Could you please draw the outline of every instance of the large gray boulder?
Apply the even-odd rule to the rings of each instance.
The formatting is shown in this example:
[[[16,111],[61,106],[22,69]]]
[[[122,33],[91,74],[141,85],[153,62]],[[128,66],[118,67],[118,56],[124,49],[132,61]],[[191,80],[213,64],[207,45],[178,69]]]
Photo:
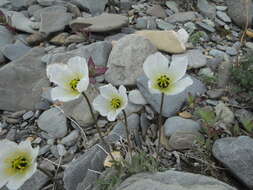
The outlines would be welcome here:
[[[116,190],[172,190],[236,190],[236,189],[228,185],[213,178],[201,175],[182,172],[172,171],[167,171],[162,173],[160,172],[152,174],[150,173],[141,173],[130,177],[123,182]]]
[[[245,27],[245,25],[247,22],[248,20],[248,26],[250,27],[252,23],[253,15],[253,7],[252,0],[226,0],[226,3],[228,7],[228,14],[232,19],[234,22],[234,23],[243,28]],[[247,12],[246,10],[247,8],[248,10]],[[248,12],[248,15],[247,13]]]
[[[41,58],[44,54],[44,48],[34,48],[27,53],[27,54],[20,58],[7,64],[0,68],[0,110],[5,110],[14,111],[26,109],[28,110],[32,110],[35,108],[36,104],[40,102],[41,97],[42,89],[49,86],[49,82],[46,76],[46,66],[41,62]]]
[[[149,40],[135,34],[131,34],[124,37],[119,40],[114,47],[109,57],[108,64],[108,68],[109,68],[105,74],[105,78],[107,82],[111,83],[114,85],[136,85],[136,79],[141,76],[144,72],[143,71],[143,64],[146,58],[157,51],[156,47],[153,46]]]
[[[229,169],[231,173],[235,176],[242,182],[250,189],[253,189],[253,161],[252,163],[253,157],[253,139],[247,136],[242,136],[238,137],[229,137],[216,140],[213,146],[212,152],[213,152],[214,157],[218,160],[225,166]]]

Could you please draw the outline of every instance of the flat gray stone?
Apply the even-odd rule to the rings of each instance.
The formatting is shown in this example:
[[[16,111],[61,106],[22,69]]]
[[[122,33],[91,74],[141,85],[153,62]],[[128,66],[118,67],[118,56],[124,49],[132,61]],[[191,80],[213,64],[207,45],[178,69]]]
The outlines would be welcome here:
[[[37,10],[33,12],[33,14],[34,18],[38,21],[41,21],[41,14],[47,14],[56,13],[60,14],[61,13],[63,14],[67,12],[67,8],[63,6],[55,5],[53,6],[41,8],[37,9],[39,8],[36,8]]]
[[[188,66],[191,68],[196,68],[194,69],[204,67],[207,63],[207,57],[204,55],[202,50],[198,49],[192,49],[194,50],[189,50],[185,53],[183,54],[173,55],[173,57],[182,57],[186,56],[188,59]]]
[[[215,6],[211,4],[206,0],[198,0],[197,5],[198,10],[199,8],[200,13],[209,18],[212,19],[214,18],[216,14],[216,10]]]
[[[223,21],[227,23],[230,23],[232,20],[231,19],[225,12],[221,11],[217,11],[217,13],[216,13],[218,18],[219,18]]]
[[[199,132],[200,128],[200,124],[195,121],[194,121],[190,119],[186,119],[176,116],[169,118],[165,121],[164,125],[165,135],[169,137],[170,136],[174,134],[174,133],[179,131],[188,132]]]
[[[196,13],[191,11],[187,12],[182,12],[176,13],[171,16],[167,18],[165,18],[165,21],[170,23],[185,22],[190,21],[194,21],[197,17],[196,18]]]
[[[91,187],[96,181],[98,177],[98,175],[88,169],[100,172],[103,170],[103,163],[106,157],[106,153],[98,146],[93,146],[93,147],[83,154],[78,158],[69,163],[67,167],[64,172],[64,176],[63,178],[65,190],[77,190],[78,185],[83,186],[86,188],[89,186]]]
[[[40,102],[40,98],[43,88],[49,87],[49,82],[46,76],[46,68],[45,64],[41,63],[41,58],[44,54],[44,48],[34,48],[29,51],[26,55],[18,59],[7,64],[0,68],[0,110],[18,111],[19,110],[32,110],[35,108],[36,104]]]
[[[78,31],[85,28],[87,30],[93,32],[105,32],[119,29],[125,25],[129,24],[128,23],[128,17],[122,15],[116,14],[112,14],[104,13],[98,16],[85,18],[84,17],[80,17],[70,22],[70,26],[74,31]]]
[[[12,43],[14,39],[14,37],[12,33],[7,29],[3,26],[0,25],[0,52],[4,47],[5,45],[12,44]]]
[[[168,117],[172,116],[178,112],[181,108],[183,104],[187,101],[188,95],[190,92],[192,96],[193,95],[202,94],[206,91],[206,88],[204,84],[200,81],[193,77],[191,77],[193,80],[193,84],[187,88],[186,89],[186,90],[176,95],[165,96],[164,101],[163,111],[162,114],[164,117]],[[161,96],[160,94],[151,94],[148,87],[148,78],[145,76],[141,76],[141,77],[137,79],[137,86],[140,91],[149,104],[150,104],[155,111],[159,113],[160,108]]]
[[[48,35],[52,33],[64,30],[65,26],[69,25],[68,24],[72,19],[72,17],[70,13],[57,12],[53,12],[51,13],[41,13],[41,22],[40,29],[39,31]]]
[[[64,114],[57,108],[52,108],[46,111],[41,114],[38,120],[38,127],[42,130],[47,132],[49,136],[50,136],[53,138],[59,138],[64,137],[67,133],[67,120]]]
[[[202,175],[176,171],[168,170],[169,171],[155,173],[151,174],[152,173],[142,173],[134,175],[126,179],[116,190],[172,190],[236,190],[236,189],[222,182],[211,177],[204,176]]]
[[[108,58],[112,49],[112,44],[108,42],[106,42],[102,41],[104,42],[99,42],[93,43],[89,45],[83,46],[81,46],[77,49],[70,51],[62,53],[56,53],[48,60],[47,64],[58,63],[67,63],[70,58],[74,56],[79,56],[83,57],[88,61],[89,58],[92,57],[95,64],[95,65],[100,66],[106,66],[107,64]]]
[[[140,36],[133,34],[124,37],[119,40],[114,47],[109,57],[108,64],[108,69],[105,74],[105,80],[110,83],[114,85],[133,85],[136,83],[136,79],[143,74],[143,64],[146,58],[157,51],[156,47],[152,45],[150,41]],[[124,56],[122,59],[122,55]]]
[[[21,42],[18,42],[18,43],[6,45],[3,49],[2,52],[6,58],[7,58],[12,61],[13,61],[25,55],[31,48],[28,46],[27,46]]]
[[[85,8],[89,10],[92,15],[98,15],[103,13],[106,5],[108,1],[109,0],[75,0],[73,1],[77,3],[83,8]]]
[[[213,152],[214,157],[218,160],[225,166],[229,169],[231,173],[247,186],[249,189],[253,189],[253,161],[252,163],[253,157],[253,139],[247,136],[241,136],[239,137],[229,137],[216,140],[213,146],[212,152]]]
[[[247,22],[248,22],[248,26],[251,26],[252,22],[253,14],[253,7],[252,0],[248,0],[248,5],[245,5],[246,1],[244,0],[226,0],[226,3],[228,7],[228,14],[231,18],[235,24],[236,24],[242,28],[244,28],[246,23]],[[247,10],[246,12],[245,7],[248,7],[248,16],[247,14]]]

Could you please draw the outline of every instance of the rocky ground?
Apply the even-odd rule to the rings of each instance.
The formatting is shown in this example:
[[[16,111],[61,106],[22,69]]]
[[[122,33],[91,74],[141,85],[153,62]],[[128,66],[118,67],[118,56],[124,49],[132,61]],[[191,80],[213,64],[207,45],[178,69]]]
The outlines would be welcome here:
[[[41,146],[38,161],[40,169],[19,190],[59,189],[74,190],[131,190],[136,189],[183,190],[187,189],[202,190],[240,190],[253,189],[253,107],[252,94],[253,59],[248,61],[253,48],[251,25],[253,16],[252,0],[138,0],[124,0],[118,1],[98,0],[0,0],[0,9],[5,16],[0,18],[0,82],[0,139],[9,139],[17,142],[30,138],[34,146]],[[68,103],[52,102],[49,94],[51,85],[46,75],[46,66],[53,63],[66,63],[70,57],[79,55],[88,59],[92,57],[96,66],[108,67],[106,73],[96,78],[96,85],[90,85],[87,93],[91,101],[98,95],[97,87],[103,84],[123,85],[127,86],[130,102],[126,110],[136,153],[144,152],[146,157],[155,157],[157,119],[161,97],[149,92],[142,66],[145,58],[157,51],[162,51],[170,60],[175,56],[187,56],[189,61],[188,73],[195,83],[178,95],[165,97],[163,117],[162,157],[156,161],[157,167],[153,173],[137,173],[151,170],[146,168],[130,172],[132,176],[118,176],[119,183],[112,187],[113,181],[99,185],[99,179],[104,181],[117,173],[103,166],[106,154],[104,145],[100,144],[87,104],[82,98]],[[104,118],[99,116],[98,121],[106,140],[110,142],[114,151],[119,151],[126,158],[124,125],[121,117],[115,122],[109,122]],[[178,31],[183,27],[191,36],[186,46],[179,44],[176,38],[171,34],[170,30]]]

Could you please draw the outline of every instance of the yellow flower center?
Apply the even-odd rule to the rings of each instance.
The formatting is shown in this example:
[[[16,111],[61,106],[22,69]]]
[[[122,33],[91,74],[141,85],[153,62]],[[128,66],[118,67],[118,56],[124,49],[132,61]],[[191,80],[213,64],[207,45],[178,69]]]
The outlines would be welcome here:
[[[29,162],[27,158],[23,156],[20,156],[16,157],[16,158],[12,160],[11,165],[12,168],[17,171],[22,171],[26,170],[29,166]]]
[[[157,84],[159,88],[164,89],[168,88],[170,84],[170,78],[166,75],[161,75],[157,80]]]
[[[112,98],[111,103],[110,101],[111,108],[116,109],[120,108],[122,104],[122,103],[121,99],[117,98]]]
[[[73,91],[77,91],[77,86],[80,80],[79,78],[74,78],[76,79],[71,80],[69,84],[71,88]]]

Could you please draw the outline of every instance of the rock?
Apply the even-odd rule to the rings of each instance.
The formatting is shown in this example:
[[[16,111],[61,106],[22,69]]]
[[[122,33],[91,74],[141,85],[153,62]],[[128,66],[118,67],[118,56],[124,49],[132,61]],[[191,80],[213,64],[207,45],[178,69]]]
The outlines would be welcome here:
[[[155,5],[147,10],[147,14],[149,14],[149,15],[161,18],[165,18],[167,16],[165,11],[162,6],[155,4],[157,5]]]
[[[55,2],[55,0],[37,0],[38,3],[42,6],[52,6]]]
[[[93,119],[89,109],[88,104],[82,96],[81,97],[77,99],[72,101],[66,102],[63,104],[62,109],[66,115],[70,117],[75,119],[81,126],[87,126],[93,124]],[[87,89],[86,93],[91,103],[94,99],[99,94],[96,88],[92,86],[89,86],[88,91]]]
[[[248,26],[251,26],[252,22],[253,14],[253,7],[252,0],[247,0],[249,1],[243,0],[226,0],[226,3],[228,7],[228,14],[234,22],[236,24],[242,28],[246,28],[245,27],[246,22],[248,22]],[[245,9],[248,8],[248,11]],[[246,4],[248,1],[248,5]],[[248,12],[248,16],[247,14]]]
[[[37,4],[29,6],[27,10],[29,15],[30,16],[34,16],[35,18],[34,14],[35,12],[42,9],[42,6],[41,6]],[[39,21],[40,17],[40,15],[37,16],[39,17],[34,20]]]
[[[173,116],[175,117],[168,118],[165,123],[164,126],[164,131],[166,136],[169,137],[175,133],[178,132],[188,132],[197,133],[200,129],[200,124],[190,119],[185,119],[177,116]]]
[[[43,88],[49,86],[49,82],[46,76],[46,72],[45,65],[41,62],[41,58],[44,54],[44,48],[34,48],[24,56],[0,68],[0,110],[5,110],[14,111],[26,109],[29,110],[33,110],[35,106],[40,100],[40,96]]]
[[[14,39],[14,37],[12,33],[7,29],[3,26],[0,25],[0,52],[1,52],[5,45],[12,44],[12,43]]]
[[[232,124],[234,121],[234,115],[233,113],[224,103],[220,102],[215,108],[215,110],[216,116],[226,124]]]
[[[211,51],[209,51],[209,55],[216,57],[222,57],[222,58],[226,56],[226,53],[222,51],[215,49],[211,49]]]
[[[34,33],[37,32],[33,29],[38,28],[39,24],[40,23],[33,22],[31,21],[27,18],[20,12],[11,12],[11,17],[10,15],[11,22],[11,26],[16,29],[24,32],[30,33]]]
[[[4,47],[3,49],[2,52],[6,58],[7,58],[12,61],[17,59],[23,56],[28,52],[29,52],[31,48],[27,46],[23,43],[22,42],[18,42],[14,44],[10,44],[5,46]]]
[[[135,104],[137,104],[144,105],[148,103],[146,101],[139,90],[133,90],[129,92],[129,101],[130,101]]]
[[[93,146],[93,147],[83,154],[78,158],[70,163],[67,167],[64,172],[64,178],[63,178],[65,190],[76,190],[78,186],[78,184],[82,185],[86,185],[86,187],[91,186],[95,183],[99,175],[89,170],[99,171],[97,172],[99,172],[103,170],[103,163],[107,155],[106,154],[99,146]]]
[[[23,119],[24,120],[28,120],[34,116],[34,112],[33,111],[30,111],[26,112],[25,115],[24,113],[22,117]]]
[[[122,121],[120,121],[115,125],[113,129],[105,139],[107,142],[111,142],[114,143],[121,139],[119,137],[126,138],[125,124],[122,119]],[[131,132],[135,133],[139,130],[140,124],[140,118],[138,114],[131,114],[131,115],[127,117],[129,132]]]
[[[25,0],[11,0],[11,3],[12,7],[16,10],[20,10],[26,7],[26,3]]]
[[[209,78],[213,78],[214,76],[214,72],[208,67],[204,68],[202,68],[200,69],[198,74],[201,76],[208,77]]]
[[[136,19],[136,21],[135,28],[140,29],[146,29],[147,27],[147,20],[149,20],[145,17],[140,17]]]
[[[226,11],[228,7],[226,6],[216,6],[216,10],[221,11]]]
[[[253,42],[246,42],[245,45],[246,47],[252,50],[253,50]]]
[[[172,58],[173,60],[173,57],[184,57],[184,56],[188,57],[188,64],[189,68],[200,68],[206,65],[207,63],[207,58],[204,54],[203,56],[202,50],[198,49],[194,49],[192,50],[188,50],[186,53],[177,55],[173,55]]]
[[[60,143],[61,143],[67,146],[71,146],[75,144],[77,142],[79,135],[79,131],[77,130],[75,130],[73,131],[69,134],[63,138],[61,139]]]
[[[50,42],[55,45],[64,45],[66,41],[67,37],[68,39],[69,34],[64,32],[65,33],[61,33],[51,39]]]
[[[39,190],[50,180],[48,176],[42,172],[38,170],[37,170],[34,175],[23,184],[19,189],[20,190]]]
[[[104,13],[98,16],[87,18],[81,17],[74,20],[70,22],[70,27],[75,31],[79,31],[79,30],[84,28],[89,31],[92,32],[105,32],[113,30],[119,29],[123,26],[128,24],[128,18],[125,16],[124,16],[117,14],[112,14]]]
[[[62,53],[56,53],[53,55],[48,63],[48,64],[57,63],[67,63],[70,58],[74,56],[79,56],[83,57],[87,60],[91,57],[92,57],[95,64],[95,65],[100,66],[106,66],[107,64],[108,58],[112,48],[112,44],[108,42],[97,42],[89,45],[83,46],[81,46],[77,49],[70,51]]]
[[[190,12],[182,12],[176,13],[169,17],[165,19],[166,22],[173,23],[181,22],[194,21],[197,17],[196,18],[196,13],[194,12],[188,11]]]
[[[253,187],[253,183],[252,179],[253,173],[252,167],[253,169],[253,161],[252,163],[253,156],[253,152],[252,148],[253,144],[253,139],[247,136],[241,136],[239,137],[229,137],[216,140],[213,146],[212,152],[213,152],[214,157],[218,160],[225,166],[229,169],[231,173],[235,176],[242,182],[250,189],[252,189]]]
[[[226,49],[226,53],[232,56],[234,56],[238,54],[238,52],[236,48],[232,47],[227,47]]]
[[[41,13],[41,20],[40,29],[39,31],[48,35],[55,32],[62,31],[65,27],[71,21],[72,17],[70,13],[53,12],[51,13]]]
[[[164,51],[170,53],[181,53],[185,52],[186,48],[184,44],[179,37],[179,35],[174,31],[167,31],[149,30],[143,30],[141,31],[137,31],[136,34],[144,37],[151,41],[151,43],[159,49],[159,50]]]
[[[165,5],[175,13],[178,13],[179,11],[179,9],[177,3],[173,1],[166,1]]]
[[[41,14],[49,14],[53,13],[58,14],[63,14],[67,12],[67,8],[63,6],[55,5],[53,6],[42,8],[39,9],[34,12],[33,15],[35,19],[35,20],[40,21],[41,21]]]
[[[78,35],[72,34],[74,35],[71,35],[65,39],[64,44],[67,45],[73,43],[81,43],[86,41],[88,39],[83,35]]]
[[[196,132],[182,131],[178,131],[174,133],[173,133],[170,138],[168,143],[170,147],[174,150],[182,150],[189,149],[193,148],[195,143],[197,140],[201,135],[201,134]]]
[[[247,127],[246,124],[251,121],[252,123],[253,119],[253,113],[244,109],[238,109],[240,110],[236,110],[235,115],[238,119],[241,124],[245,127]]]
[[[212,89],[207,91],[207,96],[208,94],[209,98],[214,99],[220,98],[224,93],[224,89]]]
[[[228,83],[231,71],[232,63],[229,61],[223,61],[225,62],[221,62],[218,67],[218,87],[221,88],[226,88],[227,83]]]
[[[225,12],[219,11],[216,12],[218,18],[219,18],[223,21],[227,23],[230,23],[231,21],[231,19]]]
[[[212,26],[206,23],[199,21],[197,21],[196,24],[207,31],[210,32],[214,33],[215,32],[215,28]]]
[[[177,113],[180,109],[183,104],[187,101],[188,95],[190,92],[192,96],[193,95],[202,94],[206,91],[204,84],[200,81],[193,77],[191,77],[193,80],[193,84],[190,86],[184,91],[179,94],[175,95],[165,96],[164,101],[164,103],[162,115],[165,117],[169,117]],[[152,94],[149,92],[148,85],[148,78],[145,76],[143,76],[137,79],[137,86],[140,91],[146,100],[152,107],[158,114],[159,112],[160,105],[161,99],[161,95],[157,94]]]
[[[211,4],[207,2],[209,1],[205,0],[198,0],[197,5],[198,10],[199,8],[200,13],[209,18],[212,19],[216,16],[216,10],[215,6],[214,6]]]
[[[48,134],[49,135],[54,138],[59,138],[64,137],[67,133],[67,120],[64,114],[57,108],[52,108],[42,113],[38,120],[38,127],[42,130],[47,132]]]
[[[188,190],[236,190],[236,189],[218,180],[211,177],[204,176],[202,175],[175,171],[171,170],[167,170],[169,171],[154,173],[140,173],[132,176],[128,178],[122,183],[119,186],[116,190],[147,190],[145,189],[152,190]]]
[[[136,79],[144,73],[142,67],[145,60],[148,56],[156,52],[156,48],[146,39],[140,36],[134,35],[136,34],[132,34],[124,37],[119,40],[114,47],[109,57],[108,64],[108,69],[105,74],[105,80],[110,83],[114,85],[133,85],[136,83]],[[122,59],[122,55],[125,57]]]
[[[8,0],[1,0],[0,3],[0,7],[4,7],[6,5],[10,3],[10,1]]]
[[[157,19],[156,22],[159,29],[164,30],[172,30],[176,28],[176,26],[167,22],[166,22],[161,19]]]
[[[74,0],[79,4],[80,4],[82,8],[86,8],[89,9],[89,10],[92,15],[98,15],[103,13],[106,5],[108,1],[109,0]]]

